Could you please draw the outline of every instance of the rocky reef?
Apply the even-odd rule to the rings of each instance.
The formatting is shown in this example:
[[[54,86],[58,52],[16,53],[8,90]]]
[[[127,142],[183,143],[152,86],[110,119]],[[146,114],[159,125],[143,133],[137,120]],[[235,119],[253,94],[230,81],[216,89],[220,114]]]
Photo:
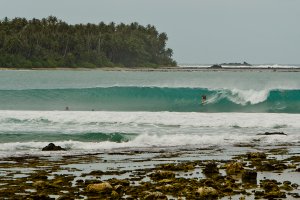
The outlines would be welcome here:
[[[175,199],[191,199],[207,200],[220,199],[224,197],[236,199],[285,199],[299,198],[298,184],[295,179],[282,181],[282,175],[290,173],[300,178],[299,170],[300,156],[296,155],[288,156],[287,149],[278,148],[261,151],[254,151],[237,155],[231,158],[218,160],[210,159],[203,159],[199,154],[191,153],[196,159],[189,160],[181,159],[190,154],[175,154],[163,152],[151,153],[155,155],[149,160],[149,152],[133,152],[105,154],[96,154],[65,156],[54,159],[47,157],[39,157],[29,156],[2,158],[0,164],[1,175],[0,180],[0,198],[11,199],[123,199],[131,200],[136,199],[154,200]],[[282,174],[280,179],[274,179],[278,174]],[[278,155],[286,158],[277,160]],[[273,174],[271,179],[265,174]]]

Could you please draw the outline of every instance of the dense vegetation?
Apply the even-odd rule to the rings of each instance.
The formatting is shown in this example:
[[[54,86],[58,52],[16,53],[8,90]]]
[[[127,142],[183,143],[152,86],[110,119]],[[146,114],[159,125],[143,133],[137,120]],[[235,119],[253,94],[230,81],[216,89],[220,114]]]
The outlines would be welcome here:
[[[122,23],[117,25],[114,23],[106,24],[102,22],[98,24],[81,24],[71,25],[58,19],[53,16],[39,20],[34,18],[30,20],[23,18],[15,18],[10,21],[7,17],[0,21],[0,67],[20,67],[24,68],[43,67],[112,67],[110,66],[141,67],[175,66],[176,62],[172,60],[172,50],[166,47],[167,35],[164,33],[159,33],[154,26],[149,25],[145,27],[137,23],[133,23],[126,25]]]

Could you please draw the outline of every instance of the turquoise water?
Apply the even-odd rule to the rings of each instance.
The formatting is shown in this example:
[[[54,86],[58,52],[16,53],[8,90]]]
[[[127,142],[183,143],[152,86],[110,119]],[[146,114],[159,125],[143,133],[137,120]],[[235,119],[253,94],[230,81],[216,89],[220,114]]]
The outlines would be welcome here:
[[[300,113],[300,90],[289,90],[281,89],[257,91],[251,90],[244,90],[189,88],[131,87],[107,87],[103,88],[91,88],[69,89],[36,89],[14,90],[0,90],[0,110],[64,110],[67,105],[69,109],[86,111],[90,110],[113,111],[166,111],[189,112],[265,112],[288,113]],[[201,102],[201,96],[206,94],[206,102]]]
[[[107,72],[98,70],[90,71],[0,71],[0,157],[17,153],[36,153],[50,142],[69,148],[69,152],[91,152],[117,148],[166,147],[175,147],[196,148],[210,146],[220,146],[254,142],[261,145],[287,144],[300,145],[300,73],[278,72],[121,72]],[[260,136],[256,134],[275,131],[285,132],[288,136]],[[206,95],[206,101],[202,104],[201,95]],[[66,106],[69,110],[65,111]]]

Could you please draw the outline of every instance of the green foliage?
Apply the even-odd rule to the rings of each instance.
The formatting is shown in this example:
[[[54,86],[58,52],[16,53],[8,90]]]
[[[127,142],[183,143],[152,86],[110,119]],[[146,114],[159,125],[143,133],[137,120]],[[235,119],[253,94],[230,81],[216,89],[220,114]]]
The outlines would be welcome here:
[[[122,23],[117,25],[113,23],[107,24],[102,22],[98,24],[82,24],[70,25],[60,20],[53,16],[39,20],[34,18],[30,20],[23,18],[15,18],[11,20],[7,18],[0,20],[0,67],[32,68],[45,67],[85,67],[89,68],[121,66],[130,67],[148,67],[171,66],[176,66],[176,62],[172,58],[173,51],[166,47],[167,35],[164,33],[159,33],[154,26],[149,25],[145,27],[136,23],[132,23],[128,25]]]

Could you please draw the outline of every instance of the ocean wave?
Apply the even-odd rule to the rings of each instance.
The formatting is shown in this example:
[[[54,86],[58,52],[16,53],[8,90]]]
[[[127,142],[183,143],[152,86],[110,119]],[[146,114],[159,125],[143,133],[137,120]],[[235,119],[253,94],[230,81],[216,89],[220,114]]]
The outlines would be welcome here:
[[[248,129],[253,132],[263,130],[269,131],[275,129],[292,129],[299,130],[300,126],[300,114],[264,113],[217,113],[183,112],[129,112],[79,111],[0,111],[0,134],[18,133],[20,134],[33,133],[43,135],[46,137],[56,134],[101,134],[99,133],[108,134],[116,133],[123,134],[134,134],[155,133],[159,132],[164,133],[176,133],[181,132],[194,134],[204,131],[207,133],[222,133],[227,131],[233,127],[238,127],[244,131]],[[50,123],[41,122],[37,123],[38,119],[44,119]],[[12,121],[6,119],[17,119]],[[18,122],[23,120],[23,124]]]
[[[300,124],[300,114],[264,113],[208,113],[186,112],[140,112],[68,111],[0,111],[0,156],[5,152],[9,151],[14,152],[21,152],[29,151],[38,152],[49,143],[53,142],[71,151],[99,151],[107,149],[124,148],[137,148],[144,147],[148,148],[157,147],[177,147],[179,148],[189,146],[199,147],[231,145],[242,143],[251,143],[255,140],[257,145],[278,145],[286,143],[299,144],[300,140],[299,132]],[[258,135],[256,134],[267,132],[278,132],[278,131],[286,133],[287,135]]]
[[[0,110],[62,110],[66,107],[72,110],[94,110],[117,111],[169,111],[190,112],[194,111],[199,112],[273,112],[300,113],[300,90],[270,89],[253,90],[229,89],[188,88],[150,87],[109,87],[105,88],[66,89],[44,89],[22,90],[0,90]],[[207,97],[205,102],[200,101],[203,94]]]
[[[229,134],[217,135],[197,135],[175,134],[171,136],[170,135],[148,134],[142,134],[131,140],[119,142],[105,140],[100,142],[98,141],[89,142],[85,141],[65,140],[56,141],[55,144],[67,149],[69,151],[91,151],[95,152],[97,151],[114,149],[121,148],[151,148],[155,147],[159,148],[164,147],[175,147],[179,148],[183,147],[198,148],[203,148],[211,146],[231,146],[237,144],[252,144],[255,140],[255,144],[264,146],[269,145],[280,145],[289,143],[290,144],[299,145],[300,139],[299,135],[291,135],[287,136],[283,135],[264,136],[250,135],[245,135],[235,134],[227,133]],[[40,142],[36,141],[30,141],[26,142],[12,142],[2,143],[0,147],[0,151],[25,151],[29,150],[34,151],[41,151],[42,148],[48,145],[49,141]]]

